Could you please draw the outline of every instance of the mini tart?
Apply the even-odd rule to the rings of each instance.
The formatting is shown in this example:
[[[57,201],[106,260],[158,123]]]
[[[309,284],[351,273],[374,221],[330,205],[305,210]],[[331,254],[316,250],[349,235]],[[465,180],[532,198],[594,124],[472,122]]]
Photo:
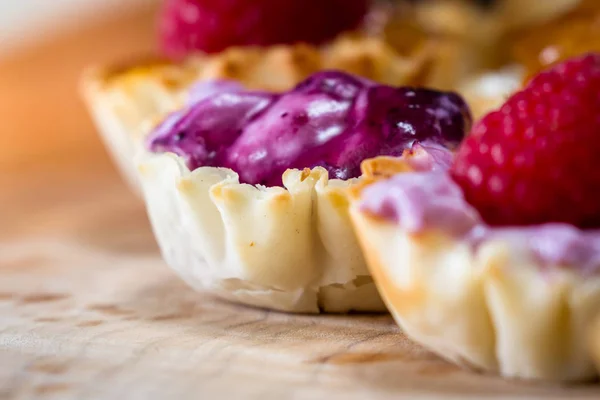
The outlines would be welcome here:
[[[347,189],[354,181],[329,180],[326,169],[288,170],[283,177],[284,188],[255,186],[239,183],[238,175],[230,169],[203,167],[190,171],[181,158],[171,153],[157,154],[144,153],[138,163],[141,184],[154,232],[166,262],[190,285],[197,290],[212,293],[222,298],[244,304],[282,311],[303,313],[363,311],[368,312],[382,312],[386,309],[371,278],[353,231],[348,211]]]
[[[600,276],[586,274],[565,265],[541,265],[522,242],[486,238],[475,247],[446,229],[426,229],[416,232],[394,222],[363,211],[359,206],[365,190],[370,184],[386,179],[399,172],[411,172],[412,168],[405,162],[375,159],[365,162],[365,179],[352,189],[351,217],[371,273],[384,300],[398,324],[410,338],[448,360],[460,365],[510,378],[556,381],[584,381],[598,377],[587,340],[592,322],[600,310]]]
[[[378,82],[396,86],[420,84],[426,71],[432,49],[425,46],[410,58],[403,57],[380,39],[346,34],[323,48],[303,44],[262,48],[249,47],[233,48],[215,55],[207,56],[198,54],[189,58],[182,63],[174,64],[158,60],[145,60],[118,67],[108,68],[92,68],[85,73],[82,82],[82,93],[94,120],[110,152],[126,179],[135,190],[139,191],[137,173],[132,161],[136,153],[142,151],[145,137],[155,124],[170,112],[179,109],[186,103],[188,90],[193,83],[204,80],[226,79],[240,81],[246,88],[276,91],[283,91],[289,89],[314,72],[325,69],[336,69],[362,76]]]
[[[397,154],[425,147],[441,161],[451,158],[451,149],[457,146],[471,122],[468,107],[459,95],[409,87],[393,88],[337,71],[323,71],[314,74],[288,92],[274,94],[226,87],[231,83],[202,85],[217,90],[205,98],[201,89],[196,95],[202,100],[169,116],[149,134],[147,149],[136,157],[142,191],[154,232],[166,262],[193,287],[239,303],[283,311],[308,313],[361,311],[382,312],[385,308],[367,268],[350,221],[347,189],[360,180],[360,161],[376,154]]]

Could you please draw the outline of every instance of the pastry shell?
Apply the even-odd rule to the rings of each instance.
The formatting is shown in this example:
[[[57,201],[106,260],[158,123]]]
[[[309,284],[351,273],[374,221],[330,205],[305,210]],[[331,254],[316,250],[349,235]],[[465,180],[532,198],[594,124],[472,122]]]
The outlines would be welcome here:
[[[285,188],[256,186],[240,183],[236,173],[226,168],[202,167],[190,172],[180,157],[173,154],[155,154],[145,153],[138,158],[140,180],[150,219],[164,259],[186,282],[196,289],[214,294],[222,298],[244,304],[283,311],[304,313],[364,311],[369,312],[384,312],[385,308],[368,271],[349,218],[347,188],[353,181],[329,180],[325,169],[286,170],[283,179]]]
[[[425,45],[410,58],[402,56],[381,39],[355,34],[347,34],[322,47],[300,44],[289,46],[281,45],[265,48],[247,47],[230,49],[218,54],[209,56],[198,54],[178,64],[157,60],[141,60],[113,68],[90,68],[84,75],[82,81],[82,94],[105,144],[126,180],[134,190],[139,191],[137,173],[132,161],[137,153],[143,150],[145,137],[155,124],[169,113],[186,105],[189,88],[193,83],[204,80],[227,79],[239,81],[247,88],[278,91],[288,90],[313,73],[325,69],[337,69],[365,77],[378,82],[397,86],[422,83],[433,50]]]
[[[363,311],[368,312],[385,312],[385,307],[369,274],[349,218],[346,189],[352,181],[329,180],[325,169],[288,170],[283,177],[284,187],[267,188],[239,183],[238,175],[230,169],[206,167],[190,171],[179,157],[173,154],[151,154],[144,149],[145,138],[155,125],[170,112],[185,106],[190,85],[200,80],[215,79],[235,79],[250,88],[277,90],[289,89],[314,72],[323,69],[339,69],[392,85],[400,85],[417,82],[426,62],[426,53],[419,59],[403,58],[380,39],[347,35],[322,48],[303,45],[256,48],[235,48],[214,56],[196,56],[176,65],[158,61],[137,64],[111,70],[91,69],[83,79],[83,92],[95,121],[110,151],[133,188],[144,197],[155,235],[165,260],[192,287],[235,302],[282,311],[307,313]]]
[[[365,179],[365,183],[353,189],[351,216],[372,275],[383,298],[398,324],[409,337],[441,356],[457,364],[511,378],[553,381],[584,381],[597,377],[587,339],[592,321],[600,310],[600,276],[586,276],[572,269],[558,265],[542,267],[526,250],[500,240],[489,240],[479,245],[476,250],[466,242],[442,231],[432,230],[416,233],[405,231],[396,223],[384,220],[359,210],[358,199],[366,184],[409,168],[396,166],[391,168],[378,167],[379,176]]]

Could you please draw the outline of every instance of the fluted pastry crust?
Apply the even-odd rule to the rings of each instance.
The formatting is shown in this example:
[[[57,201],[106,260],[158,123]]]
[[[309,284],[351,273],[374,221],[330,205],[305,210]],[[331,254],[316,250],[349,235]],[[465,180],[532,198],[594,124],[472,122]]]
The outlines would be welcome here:
[[[203,167],[191,172],[179,156],[171,154],[155,154],[145,153],[138,160],[141,184],[154,232],[166,261],[187,283],[198,290],[207,291],[226,299],[250,305],[283,311],[308,313],[362,311],[379,312],[386,311],[368,271],[352,228],[348,213],[348,199],[346,189],[353,181],[329,180],[327,172],[321,168],[287,171],[282,179],[286,188],[274,187],[268,188],[239,183],[237,173],[225,168]]]
[[[362,212],[357,205],[362,190],[367,184],[409,168],[400,161],[390,167],[389,159],[382,163],[375,159],[368,162],[378,165],[378,173],[354,188],[351,216],[371,273],[383,298],[398,324],[408,336],[443,357],[458,364],[512,378],[557,381],[581,381],[597,377],[587,339],[591,323],[600,310],[600,276],[585,276],[575,269],[559,265],[542,266],[525,248],[497,239],[484,241],[475,249],[468,243],[445,232],[431,229],[420,233],[409,233],[398,224]]]

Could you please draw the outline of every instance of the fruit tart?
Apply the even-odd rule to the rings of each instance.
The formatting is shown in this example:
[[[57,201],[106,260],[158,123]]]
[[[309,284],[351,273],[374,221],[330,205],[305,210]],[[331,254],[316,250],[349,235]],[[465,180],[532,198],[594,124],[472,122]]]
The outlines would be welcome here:
[[[363,168],[368,176],[353,189],[351,216],[371,272],[383,298],[399,325],[409,337],[441,356],[455,363],[513,378],[559,381],[580,381],[597,377],[587,340],[591,323],[600,313],[600,171],[596,166],[600,149],[600,54],[594,53],[565,61],[538,75],[521,91],[515,94],[499,109],[490,113],[475,125],[454,156],[448,153],[446,158],[425,149],[408,152],[399,160],[377,159],[366,161]]]
[[[471,124],[468,107],[457,94],[407,87],[392,87],[338,71],[322,71],[311,76],[292,89],[284,92],[257,91],[245,88],[237,81],[200,82],[190,89],[187,104],[164,118],[147,136],[144,150],[137,160],[141,184],[150,219],[165,260],[192,287],[235,302],[284,311],[314,313],[318,312],[379,311],[385,310],[368,271],[349,219],[347,187],[360,180],[360,162],[374,156],[398,156],[408,149],[423,146],[439,151],[456,148]]]

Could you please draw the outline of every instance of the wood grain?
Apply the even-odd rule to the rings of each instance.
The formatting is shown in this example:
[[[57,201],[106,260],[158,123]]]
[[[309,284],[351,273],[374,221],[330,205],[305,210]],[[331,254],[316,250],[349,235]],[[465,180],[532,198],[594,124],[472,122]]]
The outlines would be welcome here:
[[[151,48],[150,31],[153,9],[94,25],[74,36],[62,38],[0,64],[0,109],[3,120],[0,153],[2,162],[0,204],[0,399],[143,399],[244,398],[276,399],[287,398],[368,399],[437,398],[547,398],[598,399],[600,392],[596,386],[560,387],[514,383],[457,369],[409,342],[388,316],[293,316],[228,304],[197,293],[185,286],[161,261],[141,203],[131,195],[112,168],[77,97],[74,86],[81,67],[92,58],[101,61]]]
[[[413,398],[418,395],[441,395],[460,398],[471,396],[480,398],[490,394],[534,398],[598,398],[597,387],[562,388],[511,383],[457,369],[407,341],[388,316],[294,316],[231,305],[191,291],[165,267],[151,246],[144,252],[125,253],[95,242],[85,244],[74,239],[57,241],[47,237],[4,244],[1,252],[0,313],[3,323],[0,332],[0,385],[6,397],[13,399],[57,396],[66,399],[160,398],[215,398],[227,395],[233,398],[281,398],[293,393],[296,398]],[[138,229],[146,229],[146,223],[140,217]]]

